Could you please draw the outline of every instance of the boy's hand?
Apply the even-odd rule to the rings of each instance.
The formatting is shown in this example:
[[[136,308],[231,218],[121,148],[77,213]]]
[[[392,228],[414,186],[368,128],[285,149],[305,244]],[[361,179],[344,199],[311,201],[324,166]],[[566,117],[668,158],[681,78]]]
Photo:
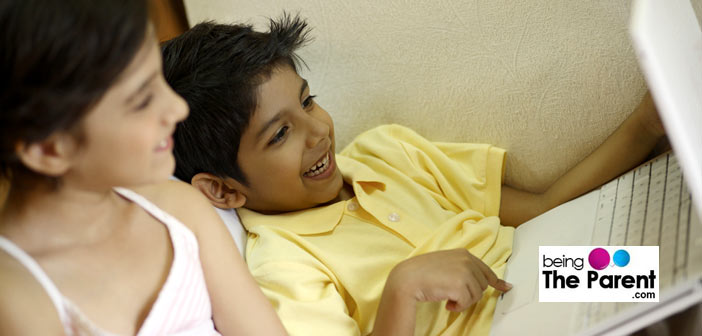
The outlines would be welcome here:
[[[483,291],[489,286],[504,292],[511,289],[512,285],[498,278],[490,268],[478,258],[469,253],[465,248],[439,251],[413,257],[402,262],[393,268],[389,275],[380,301],[372,335],[377,336],[391,335],[395,336],[404,335],[411,336],[415,333],[416,303],[422,301],[440,301],[447,300],[446,309],[456,312],[463,311],[480,300],[483,295]]]
[[[466,249],[460,248],[451,250],[439,251],[413,257],[402,262],[395,267],[388,278],[388,285],[393,287],[412,298],[415,302],[426,301],[438,301],[447,300],[446,309],[456,312],[463,311],[481,299],[484,291],[488,285],[503,292],[510,290],[513,286],[498,278],[495,274],[483,261],[469,253]]]

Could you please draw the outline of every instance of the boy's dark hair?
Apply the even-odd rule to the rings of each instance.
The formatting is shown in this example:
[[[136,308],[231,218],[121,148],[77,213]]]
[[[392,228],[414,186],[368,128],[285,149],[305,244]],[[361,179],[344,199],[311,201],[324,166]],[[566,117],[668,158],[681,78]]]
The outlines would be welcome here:
[[[32,143],[44,140],[54,132],[73,130],[89,109],[101,98],[122,72],[145,41],[148,18],[147,3],[143,0],[1,0],[0,5],[0,79],[0,178],[23,179],[19,177],[43,177],[23,166],[14,152],[18,142]]]
[[[190,108],[189,118],[178,125],[174,136],[176,165],[175,176],[189,183],[195,174],[205,172],[221,177],[231,177],[246,185],[247,181],[237,161],[239,142],[257,105],[257,88],[270,78],[272,71],[278,66],[290,66],[297,72],[301,61],[295,51],[307,42],[308,29],[305,20],[285,14],[278,20],[269,20],[269,32],[254,32],[252,25],[230,25],[207,22],[198,24],[180,36],[166,42],[162,47],[165,78],[175,91],[186,100]]]

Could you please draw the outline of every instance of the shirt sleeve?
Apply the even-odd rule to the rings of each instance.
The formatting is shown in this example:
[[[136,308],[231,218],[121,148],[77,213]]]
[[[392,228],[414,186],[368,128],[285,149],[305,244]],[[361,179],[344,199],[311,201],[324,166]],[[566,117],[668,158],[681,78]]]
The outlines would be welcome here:
[[[497,216],[499,212],[502,180],[504,172],[505,150],[488,144],[431,142],[406,127],[395,125],[385,125],[371,130],[361,135],[343,150],[341,154],[363,163],[372,169],[392,178],[399,184],[406,183],[413,183],[420,186],[430,193],[434,199],[445,208],[453,210],[475,210],[486,216]]]
[[[284,234],[274,232],[262,227],[257,227],[258,234],[249,236],[247,251],[247,260],[250,270],[264,293],[272,303],[287,331],[291,336],[300,335],[325,335],[355,336],[360,335],[358,324],[350,315],[346,303],[338,290],[333,273],[318,260],[306,251],[293,240],[286,239]]]

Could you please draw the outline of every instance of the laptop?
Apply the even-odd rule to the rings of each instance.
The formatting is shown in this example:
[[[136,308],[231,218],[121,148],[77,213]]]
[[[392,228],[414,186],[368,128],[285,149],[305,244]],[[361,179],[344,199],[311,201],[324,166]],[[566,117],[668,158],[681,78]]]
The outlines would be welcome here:
[[[515,287],[498,300],[490,335],[624,335],[629,334],[692,306],[702,303],[702,157],[702,32],[689,0],[636,0],[633,5],[630,30],[639,61],[674,150],[647,162],[596,190],[560,206],[520,226],[515,232],[513,251],[506,268],[505,279]],[[608,302],[564,303],[539,302],[538,262],[540,246],[631,246],[636,245],[659,245],[659,302]]]

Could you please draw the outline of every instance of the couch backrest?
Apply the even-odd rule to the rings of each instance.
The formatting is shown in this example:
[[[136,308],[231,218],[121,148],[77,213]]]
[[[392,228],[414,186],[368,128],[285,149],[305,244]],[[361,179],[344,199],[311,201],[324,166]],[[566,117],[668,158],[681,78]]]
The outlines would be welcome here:
[[[310,69],[303,72],[319,102],[335,117],[338,150],[361,132],[379,124],[398,123],[411,127],[433,141],[492,142],[508,150],[507,183],[530,190],[540,190],[584,157],[605,139],[634,108],[646,90],[628,35],[629,1],[473,0],[400,1],[278,0],[185,0],[190,24],[210,19],[222,22],[251,22],[262,28],[268,17],[279,17],[283,10],[306,17],[313,28],[314,42],[300,52]],[[700,14],[702,0],[691,0]]]

